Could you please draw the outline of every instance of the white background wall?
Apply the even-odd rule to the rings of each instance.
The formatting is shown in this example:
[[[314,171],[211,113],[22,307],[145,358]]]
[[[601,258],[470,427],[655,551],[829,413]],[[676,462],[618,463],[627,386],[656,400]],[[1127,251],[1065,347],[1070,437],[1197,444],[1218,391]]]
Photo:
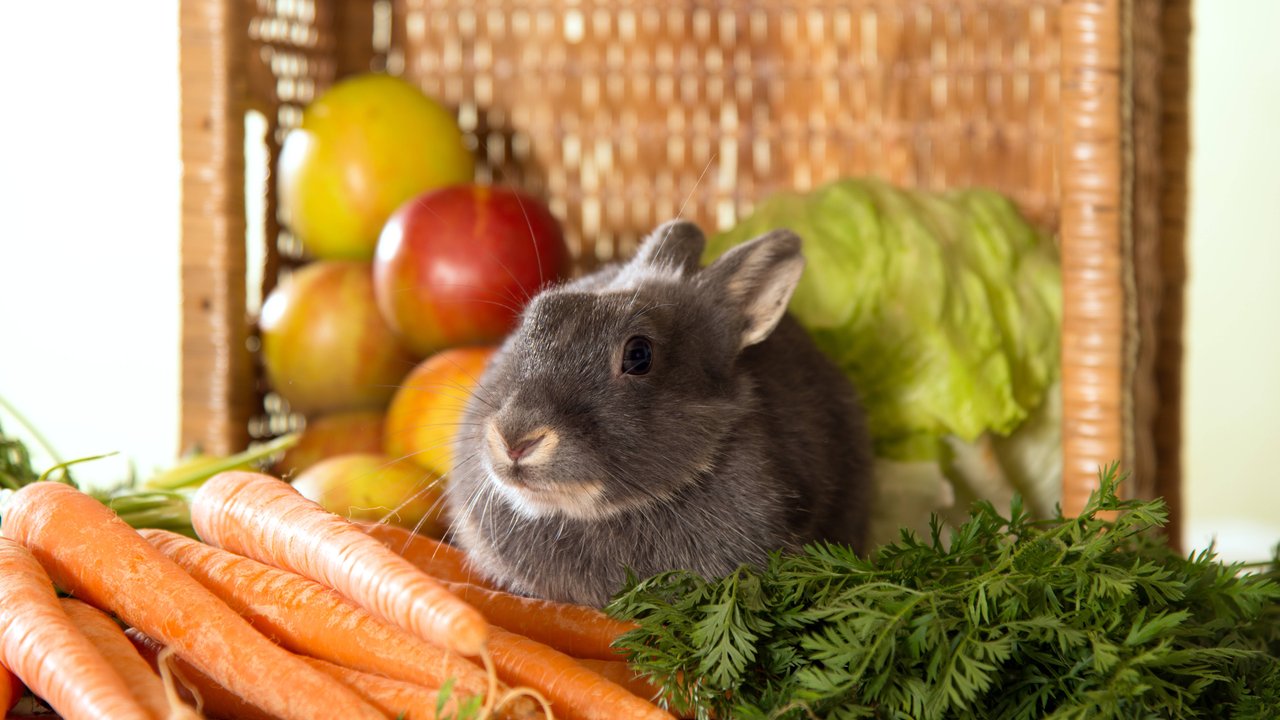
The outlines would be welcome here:
[[[118,449],[143,469],[163,465],[174,456],[177,444],[179,315],[178,272],[179,190],[177,11],[176,2],[111,3],[82,0],[59,3],[5,3],[0,6],[0,274],[0,396],[19,406],[68,458]],[[1275,455],[1280,442],[1280,113],[1280,3],[1269,0],[1200,1],[1196,19],[1186,427],[1188,542],[1199,548],[1215,535],[1227,557],[1262,558],[1280,537],[1280,473]],[[83,469],[82,475],[105,482],[128,471],[124,458]]]
[[[180,156],[179,141],[177,3],[170,0],[119,3],[78,0],[66,3],[0,2],[0,396],[17,406],[67,458],[119,451],[145,469],[171,462],[178,441]],[[125,457],[84,465],[80,475],[105,482],[128,473]]]
[[[1266,556],[1268,548],[1280,540],[1280,380],[1280,41],[1280,3],[1273,0],[1199,0],[1195,7],[1192,157],[1185,432],[1187,543],[1200,548],[1215,533],[1222,555],[1237,558]]]

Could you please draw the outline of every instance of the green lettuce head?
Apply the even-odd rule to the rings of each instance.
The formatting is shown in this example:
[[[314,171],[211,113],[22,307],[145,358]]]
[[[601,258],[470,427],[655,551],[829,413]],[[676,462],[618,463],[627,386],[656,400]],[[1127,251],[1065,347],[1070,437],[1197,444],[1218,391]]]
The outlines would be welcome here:
[[[826,353],[845,370],[863,398],[879,457],[902,461],[945,459],[944,437],[971,443],[985,433],[1008,437],[1039,407],[1058,373],[1061,302],[1057,251],[1049,237],[1030,226],[1005,196],[981,189],[938,193],[902,190],[876,180],[848,179],[805,193],[778,194],[764,201],[742,223],[710,239],[705,260],[709,261],[737,244],[776,228],[789,228],[802,237],[808,266],[789,308]]]

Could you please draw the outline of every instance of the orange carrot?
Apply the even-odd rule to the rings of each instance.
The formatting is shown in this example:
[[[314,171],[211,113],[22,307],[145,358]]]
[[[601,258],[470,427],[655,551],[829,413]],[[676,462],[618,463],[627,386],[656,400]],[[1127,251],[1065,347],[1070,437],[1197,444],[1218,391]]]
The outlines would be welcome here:
[[[4,666],[0,664],[0,718],[5,717],[5,713],[16,705],[26,690],[20,679]]]
[[[20,678],[25,685],[63,717],[126,720],[151,720],[147,711],[134,699],[124,681],[87,639],[75,627],[60,606],[51,579],[31,552],[12,540],[0,538],[0,640],[0,662]],[[22,490],[12,497],[13,504],[4,519],[3,530],[9,534],[19,509],[16,505]]]
[[[445,582],[445,586],[456,595],[478,609],[494,625],[545,644],[573,657],[606,660],[620,660],[623,656],[610,646],[620,635],[637,627],[634,623],[615,620],[595,608],[520,596],[466,584]]]
[[[402,681],[351,669],[317,659],[301,658],[318,670],[341,682],[390,717],[406,720],[435,720],[440,714],[436,711],[439,696],[437,691]],[[452,694],[443,705],[444,717],[456,716],[458,708],[458,696]]]
[[[587,658],[577,658],[577,662],[608,680],[621,686],[639,697],[652,701],[656,699],[658,694],[658,689],[640,676],[624,661],[599,660]]]
[[[156,549],[103,504],[66,484],[40,481],[13,493],[2,531],[29,548],[59,586],[172,647],[178,655],[248,701],[283,718],[307,719],[325,715],[352,718],[381,718],[380,714],[349,690],[316,671],[254,630],[247,622]],[[267,678],[288,677],[288,683],[270,682]]]
[[[176,655],[169,655],[165,661],[169,668],[174,674],[178,690],[188,701],[198,705],[206,716],[215,720],[277,720],[276,716],[246,702]],[[139,654],[159,673],[160,653],[166,648],[163,644],[135,628],[127,628],[125,632],[126,637],[132,642]]]
[[[541,642],[574,657],[613,660],[622,658],[610,645],[621,634],[635,628],[635,624],[615,620],[594,608],[523,597],[501,591],[483,579],[470,563],[462,551],[450,545],[396,526],[379,523],[360,522],[355,524],[428,574],[443,581],[446,588],[482,612],[490,623]]]
[[[672,720],[672,716],[580,664],[576,660],[534,640],[496,628],[490,628],[489,649],[500,678],[513,686],[528,686],[548,697],[557,720]]]
[[[72,598],[62,598],[60,602],[64,611],[81,633],[89,639],[112,667],[118,672],[133,695],[155,720],[164,720],[168,718],[199,718],[191,708],[181,705],[171,708],[170,698],[161,680],[126,637],[122,628],[113,620],[98,609]]]
[[[454,692],[463,696],[486,694],[490,686],[487,674],[465,659],[382,622],[327,587],[289,572],[162,530],[140,530],[140,534],[262,632],[295,653],[312,656],[342,666],[435,689],[454,677]],[[524,718],[538,716],[538,708],[532,700],[523,696],[499,713],[503,717]],[[499,686],[499,697],[507,689]]]
[[[200,537],[211,544],[307,577],[334,589],[382,619],[403,628],[428,641],[466,655],[478,655],[484,647],[489,626],[479,612],[451,594],[429,576],[339,516],[329,513],[284,482],[258,473],[231,471],[214,476],[195,493],[191,508],[192,523]]]
[[[661,688],[633,670],[625,661],[601,660],[580,658],[576,659],[580,664],[607,679],[625,688],[636,696],[655,703],[661,694]],[[680,715],[681,719],[694,717],[692,713]]]
[[[361,521],[355,523],[359,528],[379,541],[426,573],[438,579],[497,589],[496,585],[485,578],[468,560],[464,552],[454,546],[394,525]]]

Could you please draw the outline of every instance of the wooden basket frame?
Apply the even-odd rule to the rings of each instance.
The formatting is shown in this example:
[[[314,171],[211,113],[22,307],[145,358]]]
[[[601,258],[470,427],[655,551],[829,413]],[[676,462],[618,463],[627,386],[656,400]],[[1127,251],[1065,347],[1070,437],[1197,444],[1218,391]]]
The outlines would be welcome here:
[[[1098,468],[1116,459],[1133,472],[1132,494],[1167,498],[1175,522],[1180,515],[1182,338],[1188,139],[1190,0],[1062,0],[1060,8],[1061,77],[1058,230],[1062,254],[1064,323],[1062,332],[1063,508],[1075,513],[1096,485]],[[246,311],[244,116],[276,82],[255,52],[249,24],[255,8],[274,0],[181,0],[182,154],[182,282],[183,294],[181,443],[217,452],[233,451],[247,444],[251,419],[260,411],[261,387],[252,352],[252,320]],[[391,4],[385,0],[354,0],[333,5],[321,20],[334,41],[311,50],[331,78],[385,66],[388,56],[377,40]],[[266,286],[273,282],[276,258],[269,253]]]

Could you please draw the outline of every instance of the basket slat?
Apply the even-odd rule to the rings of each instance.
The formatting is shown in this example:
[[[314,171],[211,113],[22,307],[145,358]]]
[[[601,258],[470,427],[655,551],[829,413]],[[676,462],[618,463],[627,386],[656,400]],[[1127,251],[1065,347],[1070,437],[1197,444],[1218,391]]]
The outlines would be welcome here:
[[[1133,475],[1127,490],[1137,497],[1178,496],[1180,479],[1176,445],[1160,439],[1177,433],[1181,324],[1180,294],[1186,271],[1181,267],[1185,206],[1185,139],[1166,138],[1165,127],[1185,114],[1188,25],[1163,25],[1167,12],[1188,17],[1186,3],[1168,4],[1157,0],[1066,1],[1063,8],[1063,209],[1061,230],[1063,267],[1064,511],[1077,513],[1097,484],[1098,469],[1115,460]],[[1183,68],[1182,83],[1170,82],[1163,72],[1168,65]]]
[[[1182,440],[1183,330],[1185,322],[1184,291],[1187,279],[1186,224],[1188,197],[1188,159],[1190,155],[1189,97],[1192,18],[1191,0],[1165,0],[1160,20],[1161,35],[1160,90],[1161,101],[1160,244],[1159,260],[1163,278],[1155,378],[1159,404],[1153,425],[1159,484],[1157,491],[1169,504],[1170,518],[1167,536],[1177,542],[1182,538]]]
[[[1126,457],[1124,386],[1126,314],[1124,225],[1125,193],[1121,95],[1123,79],[1120,0],[1100,2],[1066,2],[1063,7],[1062,216],[1061,232],[1064,317],[1062,339],[1064,493],[1061,504],[1068,515],[1078,512],[1097,483],[1098,465]]]
[[[198,446],[211,453],[231,453],[243,448],[248,438],[248,424],[255,402],[251,357],[245,345],[248,334],[245,300],[243,107],[248,96],[245,55],[247,44],[239,10],[241,3],[212,0],[184,0],[180,11],[183,195],[182,228],[182,281],[183,300],[180,443],[183,450]]]

